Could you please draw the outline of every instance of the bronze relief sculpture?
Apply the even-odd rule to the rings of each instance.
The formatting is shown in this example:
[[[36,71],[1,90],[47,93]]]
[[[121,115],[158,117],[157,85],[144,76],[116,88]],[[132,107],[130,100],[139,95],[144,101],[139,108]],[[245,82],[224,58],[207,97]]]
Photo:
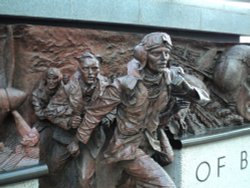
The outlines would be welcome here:
[[[39,136],[36,130],[40,132],[40,161],[49,165],[50,175],[40,179],[40,187],[175,187],[175,184],[168,174],[162,167],[174,161],[174,153],[168,136],[172,134],[175,140],[192,135],[207,134],[205,130],[222,129],[226,127],[242,125],[249,120],[249,81],[248,76],[249,70],[249,45],[236,45],[226,49],[226,45],[202,43],[175,38],[171,38],[167,33],[158,32],[147,34],[136,46],[133,41],[138,41],[141,35],[129,35],[121,34],[116,38],[112,32],[104,32],[75,30],[67,28],[44,28],[29,26],[24,30],[27,35],[19,35],[22,30],[15,31],[18,54],[28,57],[16,65],[23,64],[27,60],[29,66],[24,68],[28,75],[39,73],[33,83],[43,76],[36,88],[32,91],[32,83],[28,86],[22,85],[28,96],[25,101],[24,91],[20,93],[20,102],[13,103],[9,97],[14,89],[0,83],[0,122],[6,119],[9,107],[18,123],[23,122],[19,132],[24,131],[22,142],[29,146],[33,146],[38,142]],[[26,124],[16,110],[19,105],[24,112],[31,103],[36,118],[29,120]],[[19,38],[26,42],[27,38],[29,42],[27,46],[32,53],[21,53],[23,49]],[[76,68],[67,73],[69,66],[67,62],[72,65],[74,59]],[[102,55],[102,57],[91,52],[89,46]],[[129,43],[123,44],[129,38],[133,39]],[[69,62],[65,60],[67,56],[71,57]],[[65,52],[69,47],[72,51]],[[32,124],[33,128],[25,125]],[[3,67],[0,60],[0,69]]]
[[[214,82],[222,91],[227,92],[231,94],[231,98],[227,100],[236,101],[236,106],[237,110],[241,116],[250,121],[249,96],[249,74],[250,52],[250,47],[246,45],[236,45],[224,51],[218,63],[214,73]]]
[[[168,175],[158,163],[151,158],[155,155],[157,159],[161,160],[160,163],[167,164],[173,160],[173,152],[168,139],[162,127],[159,127],[159,117],[160,113],[169,102],[170,92],[173,86],[176,90],[176,95],[180,97],[184,97],[191,101],[196,101],[209,102],[208,94],[202,89],[192,86],[184,79],[182,69],[178,68],[172,69],[168,68],[168,60],[172,45],[169,35],[165,33],[152,33],[145,36],[140,43],[135,48],[134,61],[139,61],[138,66],[137,74],[133,75],[128,75],[116,79],[113,84],[106,88],[102,94],[96,99],[86,111],[83,121],[77,130],[76,139],[70,144],[73,152],[78,152],[78,141],[87,144],[94,129],[105,115],[116,108],[117,112],[116,117],[117,123],[114,134],[109,143],[107,148],[104,152],[104,158],[107,163],[119,163],[123,169],[123,175],[120,184],[124,187],[142,186],[159,187],[175,187],[174,183]]]
[[[102,94],[107,86],[110,84],[108,79],[100,74],[100,64],[102,60],[101,57],[90,52],[86,52],[78,58],[79,64],[78,70],[73,76],[73,82],[77,82],[79,86],[81,91],[81,96],[79,101],[78,99],[78,104],[80,104],[80,121],[77,121],[77,123],[74,123],[74,128],[78,128],[84,115],[85,115],[86,109],[91,108],[90,104],[98,98],[98,96]],[[77,163],[78,177],[80,187],[93,187],[96,167],[96,161],[99,154],[106,140],[106,138],[103,127],[104,125],[107,126],[111,125],[114,120],[114,111],[108,114],[103,118],[98,127],[94,131],[89,143],[86,145],[81,145],[79,155],[77,159],[76,158]],[[73,156],[76,155],[74,148],[71,147],[71,145],[68,145],[68,150]],[[78,97],[76,93],[76,98]]]
[[[35,128],[31,128],[21,115],[17,110],[24,102],[27,97],[27,93],[17,88],[13,87],[15,68],[16,64],[15,59],[15,44],[13,34],[13,30],[12,26],[6,26],[6,44],[7,52],[5,57],[2,58],[5,60],[0,62],[0,119],[0,127],[4,122],[4,121],[10,112],[13,116],[15,121],[15,127],[17,131],[21,137],[21,143],[24,147],[35,146],[39,141],[39,133]]]
[[[73,177],[71,180],[67,178],[67,174],[69,173],[70,169],[74,169],[74,162],[71,162],[70,158],[70,154],[67,149],[67,143],[71,142],[71,140],[75,133],[71,129],[71,125],[70,123],[73,116],[73,105],[70,100],[71,92],[76,92],[73,87],[69,88],[67,84],[63,82],[63,76],[60,70],[56,68],[50,68],[46,71],[45,78],[40,81],[37,87],[32,94],[32,102],[34,109],[35,113],[39,120],[35,125],[39,131],[41,137],[39,145],[40,151],[40,161],[47,164],[49,168],[50,173],[50,177],[41,178],[40,183],[40,187],[52,187],[61,186],[64,184],[69,186],[72,182],[72,184],[76,181]],[[67,165],[69,171],[62,172],[62,169]],[[65,178],[66,182],[63,181]],[[72,170],[72,175],[74,172]]]
[[[34,90],[32,100],[35,112],[41,121],[37,126],[41,132],[40,153],[40,160],[49,165],[50,172],[53,176],[50,178],[45,178],[39,182],[44,186],[60,187],[64,186],[77,187],[79,181],[80,187],[89,187],[93,182],[93,178],[95,171],[95,160],[101,149],[105,141],[105,136],[101,126],[95,130],[90,143],[86,146],[81,147],[81,152],[73,154],[69,145],[75,134],[75,130],[80,124],[86,108],[88,107],[90,102],[95,100],[108,84],[108,79],[100,74],[100,64],[101,58],[89,52],[86,52],[78,59],[79,63],[78,70],[69,78],[63,76],[59,69],[55,68],[48,68],[46,75],[46,79],[41,81],[37,89]],[[104,120],[106,126],[113,121],[113,115],[109,114]],[[66,166],[68,170],[62,171]],[[74,175],[75,179],[69,177]],[[80,154],[77,158],[73,158]]]

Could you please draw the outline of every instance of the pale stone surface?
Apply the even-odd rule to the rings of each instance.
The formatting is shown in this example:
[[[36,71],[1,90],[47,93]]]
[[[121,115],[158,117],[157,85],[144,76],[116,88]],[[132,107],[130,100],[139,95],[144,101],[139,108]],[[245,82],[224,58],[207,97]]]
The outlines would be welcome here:
[[[211,3],[207,1],[191,0],[147,0],[145,4],[142,0],[97,0],[93,1],[69,0],[52,1],[50,0],[18,0],[1,0],[0,9],[0,14],[7,15],[33,17],[61,19],[88,21],[107,23],[129,24],[143,26],[151,26],[155,27],[184,29],[197,31],[197,30],[210,32],[229,33],[244,35],[249,35],[250,33],[249,27],[250,23],[249,3],[240,2],[218,1],[214,1]]]
[[[223,187],[236,187],[245,188],[249,187],[250,183],[249,175],[250,173],[249,159],[250,147],[250,135],[245,135],[234,138],[192,146],[185,148],[181,150],[175,151],[175,159],[173,163],[166,168],[167,171],[174,180],[178,188],[200,188]]]
[[[39,184],[38,179],[33,179],[35,180],[29,180],[13,184],[6,185],[2,186],[0,186],[0,188],[38,188],[39,186]]]

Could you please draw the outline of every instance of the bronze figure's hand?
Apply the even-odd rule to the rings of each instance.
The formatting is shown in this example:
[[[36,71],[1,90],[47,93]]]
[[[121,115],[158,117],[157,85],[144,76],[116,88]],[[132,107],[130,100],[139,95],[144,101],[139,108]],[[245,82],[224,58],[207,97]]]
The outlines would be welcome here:
[[[80,116],[73,116],[71,120],[71,127],[74,128],[78,128],[81,123],[82,119]]]
[[[67,147],[68,150],[73,157],[77,157],[80,153],[79,145],[77,141],[74,141],[70,143]]]
[[[101,124],[102,126],[109,127],[111,126],[111,121],[107,118],[106,117],[102,119]]]

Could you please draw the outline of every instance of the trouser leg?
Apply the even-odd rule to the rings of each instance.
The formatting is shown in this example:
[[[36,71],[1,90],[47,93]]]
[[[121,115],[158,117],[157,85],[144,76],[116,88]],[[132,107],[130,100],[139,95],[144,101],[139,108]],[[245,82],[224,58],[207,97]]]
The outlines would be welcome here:
[[[79,178],[79,182],[80,186],[78,187],[85,188],[90,188],[94,187],[94,176],[96,165],[95,159],[92,157],[87,147],[85,146],[81,146],[81,151],[78,160],[77,165]]]
[[[70,160],[71,160],[70,155],[70,154],[67,149],[66,146],[56,142],[55,140],[53,144],[53,149],[51,157],[49,164],[50,169],[50,173],[56,173],[62,170],[66,163]]]
[[[41,183],[40,187],[51,187],[56,188],[58,187],[63,188],[63,182],[65,178],[64,177],[68,172],[68,171],[69,170],[65,169],[65,165],[72,161],[72,159],[65,145],[59,143],[53,139],[52,138],[52,134],[50,134],[46,133],[46,137],[44,137],[43,141],[40,147],[41,151],[44,153],[39,156],[43,157],[39,160],[47,164],[49,169],[49,175],[43,178],[41,178],[40,185]],[[75,173],[69,172],[73,174]],[[66,187],[69,188],[69,186]]]
[[[141,151],[139,155],[134,160],[128,161],[124,161],[122,165],[126,173],[135,181],[136,187],[149,188],[174,188],[176,187],[174,183],[170,177],[164,169],[149,156],[144,153]]]

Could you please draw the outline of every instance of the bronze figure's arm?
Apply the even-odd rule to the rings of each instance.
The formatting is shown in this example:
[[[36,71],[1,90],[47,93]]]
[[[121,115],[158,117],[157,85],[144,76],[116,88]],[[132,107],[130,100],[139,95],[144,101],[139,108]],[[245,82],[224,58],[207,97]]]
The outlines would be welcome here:
[[[183,69],[180,67],[171,67],[170,69],[171,75],[171,79],[172,95],[178,97],[185,99],[187,99],[189,101],[193,101],[202,105],[203,105],[209,102],[210,100],[209,94],[208,93],[204,87],[205,86],[203,82],[194,76],[190,75],[184,73]]]
[[[119,88],[113,85],[111,85],[106,88],[102,96],[98,97],[86,110],[86,115],[85,113],[84,119],[82,123],[79,127],[77,131],[77,135],[76,135],[78,140],[86,144],[88,141],[94,128],[97,126],[104,116],[114,110],[116,106],[120,103],[120,93]]]

